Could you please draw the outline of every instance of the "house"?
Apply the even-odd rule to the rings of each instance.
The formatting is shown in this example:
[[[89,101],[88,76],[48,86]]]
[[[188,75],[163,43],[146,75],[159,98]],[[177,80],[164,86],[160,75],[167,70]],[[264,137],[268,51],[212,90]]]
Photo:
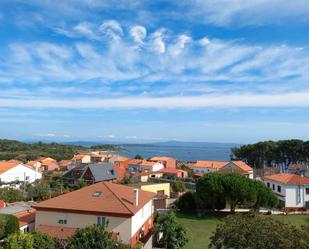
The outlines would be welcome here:
[[[177,160],[173,158],[169,157],[153,157],[148,161],[161,162],[164,166],[166,168],[171,168],[176,169]]]
[[[78,155],[74,155],[72,159],[71,159],[73,163],[77,164],[84,163],[91,163],[91,156],[88,154],[76,154]]]
[[[156,210],[161,209],[166,209],[168,205],[168,198],[170,198],[170,183],[154,183],[146,182],[148,183],[143,182],[145,183],[140,183],[129,185],[131,186],[142,190],[151,192],[156,194],[154,198],[153,197],[154,207]]]
[[[32,232],[34,231],[35,223],[35,209],[31,208],[32,203],[24,202],[15,202],[17,203],[12,203],[1,209],[0,210],[0,214],[8,214],[16,216],[19,222],[19,228],[21,232]]]
[[[225,173],[234,172],[239,173],[246,176],[251,179],[253,179],[253,170],[250,166],[245,163],[241,161],[232,161],[228,162],[222,161],[197,161],[196,163],[189,166],[197,176],[201,174],[203,174],[211,172],[221,172]]]
[[[138,179],[137,180],[140,182],[148,182],[150,179],[155,178],[161,178],[163,175],[164,174],[160,171],[157,171],[153,172],[141,172],[131,173],[132,178]]]
[[[25,164],[28,166],[32,167],[34,169],[39,170],[41,166],[41,162],[37,161],[32,160],[34,161],[29,161]]]
[[[137,172],[145,172],[143,171],[151,172],[158,171],[164,168],[164,165],[160,162],[155,162],[143,160],[131,160],[128,164],[128,172],[132,173]]]
[[[242,161],[230,161],[232,162],[228,162],[225,166],[222,167],[217,171],[225,173],[234,172],[241,174],[251,179],[253,179],[253,169],[248,165]]]
[[[162,175],[168,178],[187,178],[188,176],[188,172],[184,170],[173,168],[163,168],[165,169],[161,169],[160,172],[164,174]]]
[[[193,164],[189,165],[189,166],[194,172],[195,173],[202,173],[215,172],[219,170],[221,168],[225,166],[228,162],[222,161],[210,161],[200,160]]]
[[[0,164],[0,182],[4,183],[8,183],[16,181],[24,181],[30,183],[34,182],[35,180],[40,179],[42,178],[42,174],[31,167],[26,165],[19,161],[15,160],[11,160],[7,161],[1,161]]]
[[[309,177],[309,169],[307,165],[295,164],[289,164],[288,167],[288,172],[294,174],[302,175],[308,177]]]
[[[70,160],[62,160],[58,162],[60,172],[61,171],[67,171],[69,167],[70,164],[72,164],[72,161]]]
[[[309,209],[309,178],[304,177],[299,175],[287,173],[282,173],[263,177],[264,182],[277,196],[279,200],[279,204],[284,208],[291,209],[305,209],[303,208]]]
[[[36,220],[35,227],[36,231],[44,232],[54,237],[62,239],[70,236],[78,229],[94,224],[107,224],[107,230],[116,235],[117,239],[122,242],[130,245],[132,249],[137,241],[141,240],[148,248],[152,248],[151,237],[153,226],[153,197],[156,195],[153,193],[118,184],[107,182],[101,182],[33,205],[36,210]]]
[[[76,184],[79,179],[83,179],[89,184],[91,184],[103,181],[111,181],[117,179],[118,175],[113,165],[114,164],[108,163],[93,163],[89,164],[82,164],[70,170],[64,174],[62,178],[64,182],[66,182],[70,184]]]

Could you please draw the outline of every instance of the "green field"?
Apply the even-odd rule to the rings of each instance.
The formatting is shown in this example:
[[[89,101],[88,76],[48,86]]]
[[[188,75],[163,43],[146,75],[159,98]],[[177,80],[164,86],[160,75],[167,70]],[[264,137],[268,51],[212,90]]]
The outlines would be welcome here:
[[[206,249],[210,241],[210,237],[215,230],[217,225],[221,223],[225,215],[208,215],[201,218],[196,218],[198,217],[189,215],[177,214],[177,221],[181,224],[186,228],[189,239],[188,244],[183,249]],[[298,226],[305,225],[309,225],[309,215],[272,215],[274,218],[287,223]]]

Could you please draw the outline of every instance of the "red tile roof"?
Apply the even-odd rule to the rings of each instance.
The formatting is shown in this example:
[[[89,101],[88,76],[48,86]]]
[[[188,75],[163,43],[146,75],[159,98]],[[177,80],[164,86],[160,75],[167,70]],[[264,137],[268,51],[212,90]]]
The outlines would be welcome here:
[[[218,161],[209,161],[202,160],[198,161],[194,164],[191,165],[191,167],[195,167],[210,168],[218,168],[218,169],[223,167],[229,163],[230,162]]]
[[[20,212],[14,215],[18,218],[19,222],[19,227],[26,226],[24,225],[30,224],[35,222],[35,216],[36,210],[34,209],[29,209],[31,210],[27,211]]]
[[[156,195],[155,194],[147,191],[139,190],[139,197],[138,206],[134,206],[133,189],[134,188],[122,185],[106,182],[101,182],[96,184],[50,199],[33,205],[34,208],[40,210],[58,210],[81,213],[101,213],[106,215],[131,217],[133,215],[137,212]],[[93,197],[94,192],[101,193],[100,197]]]
[[[175,174],[180,173],[185,173],[186,171],[178,169],[172,168],[164,168],[162,169],[158,172],[167,173]]]
[[[275,181],[278,182],[285,184],[298,185],[302,185],[309,184],[309,178],[308,178],[294,174],[286,173],[282,173],[273,175],[267,176],[265,176],[264,179],[269,180]]]
[[[248,165],[246,163],[242,161],[232,161],[232,163],[233,163],[239,167],[241,169],[245,171],[252,171],[253,169]]]
[[[173,160],[177,160],[171,157],[167,157],[163,156],[164,157],[156,156],[158,157],[153,157],[149,160],[158,161],[164,161]]]
[[[77,229],[76,228],[58,227],[52,226],[40,225],[38,226],[37,226],[36,230],[43,233],[47,234],[54,238],[61,239],[61,240],[66,239],[70,237],[74,234]]]
[[[0,174],[1,174],[15,167],[20,164],[21,164],[23,163],[17,160],[10,160],[8,161],[1,161],[0,164]]]
[[[288,167],[288,169],[293,170],[307,170],[307,167],[304,165],[294,164],[290,164]]]

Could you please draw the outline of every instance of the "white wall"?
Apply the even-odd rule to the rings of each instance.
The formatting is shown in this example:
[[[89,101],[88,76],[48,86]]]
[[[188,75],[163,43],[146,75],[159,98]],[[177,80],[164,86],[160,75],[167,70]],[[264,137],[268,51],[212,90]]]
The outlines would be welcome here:
[[[0,175],[0,178],[2,182],[10,182],[18,180],[21,181],[25,181],[26,177],[30,177],[29,178],[28,182],[31,183],[38,179],[40,179],[42,178],[42,174],[22,164],[20,164],[15,167],[7,171]]]
[[[197,173],[206,173],[219,171],[215,168],[211,168],[201,167],[191,167],[194,172]]]
[[[60,227],[78,228],[82,228],[93,224],[97,224],[97,215],[86,214],[68,213],[59,212],[43,211],[37,210],[36,215],[36,222],[35,224],[37,228],[40,225],[44,225]],[[132,218],[118,217],[104,216],[108,221],[108,225],[107,230],[112,231],[119,234],[119,238],[122,242],[126,243],[130,243],[131,235],[131,222]],[[64,216],[67,220],[67,224],[59,224],[58,221],[60,216]]]
[[[132,217],[132,222],[131,237],[138,231],[149,218],[153,213],[153,201],[151,200],[140,210]]]
[[[142,171],[149,171],[153,172],[158,171],[164,168],[164,165],[160,162],[155,163],[152,167],[142,165],[140,166]]]
[[[309,195],[306,195],[306,188],[309,188],[309,185],[290,185],[284,184],[277,182],[268,180],[264,180],[265,184],[269,183],[271,189],[274,193],[278,195],[278,198],[285,201],[285,207],[297,207],[302,208],[300,207],[305,207],[306,201],[309,201]],[[278,192],[278,186],[281,186],[281,192]],[[275,187],[274,191],[273,189],[273,183]]]

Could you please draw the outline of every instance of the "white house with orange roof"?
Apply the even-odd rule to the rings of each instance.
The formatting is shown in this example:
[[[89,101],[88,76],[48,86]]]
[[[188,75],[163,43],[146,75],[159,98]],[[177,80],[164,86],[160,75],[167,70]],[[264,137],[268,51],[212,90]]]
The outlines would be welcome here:
[[[0,164],[0,182],[5,183],[10,183],[16,181],[25,181],[29,183],[31,183],[38,179],[42,179],[42,174],[35,169],[22,163],[22,162],[15,160],[10,160],[8,161],[1,161]]]
[[[246,176],[251,179],[253,179],[253,170],[250,166],[245,163],[241,161],[229,161],[231,162],[223,161],[211,161],[201,160],[194,163],[196,164],[192,164],[189,166],[194,172],[195,173],[201,173],[203,174],[211,172],[224,172],[222,173],[234,172],[239,173]]]
[[[287,173],[282,173],[263,177],[264,182],[277,196],[279,200],[281,206],[285,208],[291,208],[302,209],[304,208],[309,209],[309,178],[304,177],[299,175]]]
[[[132,173],[139,172],[153,172],[158,171],[164,168],[164,166],[161,162],[157,162],[144,160],[139,160],[133,159],[135,160],[131,160],[128,165],[128,172]]]
[[[176,169],[177,160],[175,158],[163,156],[164,157],[157,156],[159,157],[153,157],[149,160],[152,161],[157,162],[161,162],[164,166],[166,168],[171,168]]]
[[[117,237],[118,240],[130,245],[132,249],[138,240],[147,245],[143,248],[152,249],[152,243],[151,238],[153,226],[153,198],[157,194],[122,185],[105,182],[101,182],[81,189],[32,205],[36,210],[36,217],[35,228],[36,230],[50,235],[59,239],[65,239],[73,235],[77,229],[86,227],[94,224],[103,225],[107,225],[107,230]]]

